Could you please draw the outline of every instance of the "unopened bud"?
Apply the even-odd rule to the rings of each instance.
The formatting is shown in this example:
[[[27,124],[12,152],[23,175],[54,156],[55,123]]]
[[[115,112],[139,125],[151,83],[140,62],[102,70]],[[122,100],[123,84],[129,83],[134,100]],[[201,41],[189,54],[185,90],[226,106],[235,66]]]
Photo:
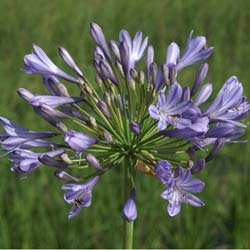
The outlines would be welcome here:
[[[133,79],[137,79],[138,75],[138,73],[133,67],[130,71],[130,73]]]
[[[57,122],[55,126],[64,133],[67,133],[68,131],[68,129],[66,125],[60,122]]]
[[[97,104],[98,107],[102,112],[106,118],[111,118],[111,116],[106,103],[103,101],[99,100]]]
[[[128,80],[129,86],[129,88],[133,91],[135,91],[135,82],[133,78],[129,78]]]
[[[47,155],[43,155],[38,157],[39,161],[48,166],[56,167],[61,168],[66,168],[70,165],[66,163],[61,161],[56,160],[53,158]]]
[[[224,139],[217,139],[211,151],[208,156],[207,156],[205,160],[207,161],[205,162],[207,162],[213,159],[215,156],[220,150],[224,145]]]
[[[72,176],[66,172],[61,170],[56,170],[54,174],[56,177],[64,181],[69,182],[78,182],[81,180],[77,178],[73,176]]]
[[[103,134],[104,137],[107,142],[112,143],[113,141],[112,135],[108,132],[106,131],[104,131]]]
[[[191,173],[194,174],[200,172],[205,166],[205,162],[207,162],[203,159],[201,159],[195,162],[195,163],[191,168]]]
[[[69,53],[65,48],[61,47],[59,47],[58,50],[59,53],[62,58],[68,66],[72,68],[73,71],[77,74],[79,75],[77,76],[83,77],[83,73],[82,72],[76,64],[75,62]]]
[[[60,157],[64,162],[70,165],[72,164],[72,162],[68,155],[69,154],[63,153]]]
[[[116,41],[112,40],[109,42],[109,46],[112,51],[117,59],[120,61],[120,54],[118,45]]]
[[[162,67],[163,77],[163,81],[165,85],[170,85],[169,74],[169,69],[167,65],[165,64],[163,64]]]
[[[97,126],[96,119],[94,117],[90,117],[89,120],[91,125],[95,128],[97,128]]]
[[[91,166],[100,171],[103,171],[103,168],[100,163],[97,159],[93,154],[88,153],[87,155],[86,153],[86,157],[85,157],[87,161]]]
[[[111,98],[108,92],[105,92],[104,95],[104,99],[108,106],[111,106]]]
[[[141,84],[144,84],[145,79],[145,75],[143,71],[139,71],[138,75],[139,81]]]
[[[208,64],[206,63],[202,64],[201,64],[197,71],[195,81],[192,88],[191,92],[191,96],[195,95],[195,94],[202,83],[206,77],[206,76],[208,72]]]
[[[17,91],[17,92],[20,97],[28,102],[34,97],[34,94],[33,94],[29,91],[23,88],[19,88]]]
[[[170,84],[174,84],[176,82],[177,76],[177,71],[175,65],[173,65],[170,69],[170,74],[169,72],[170,78],[169,76],[170,80]]]
[[[130,124],[130,129],[135,135],[139,135],[141,131],[140,124],[137,122],[132,121]]]
[[[95,80],[97,84],[98,83],[100,85],[104,84],[103,83],[102,79],[101,78],[97,73],[95,76]]]

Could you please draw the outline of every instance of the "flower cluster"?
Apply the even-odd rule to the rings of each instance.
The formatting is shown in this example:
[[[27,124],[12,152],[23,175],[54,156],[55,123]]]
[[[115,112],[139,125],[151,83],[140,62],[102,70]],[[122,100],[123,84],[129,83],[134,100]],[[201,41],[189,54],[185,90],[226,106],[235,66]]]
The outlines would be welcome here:
[[[65,201],[73,206],[68,217],[73,218],[82,209],[91,205],[93,188],[106,172],[118,167],[124,177],[126,194],[122,216],[127,222],[137,219],[135,176],[141,173],[160,180],[166,189],[160,196],[168,201],[167,211],[170,216],[175,216],[180,212],[182,203],[198,207],[205,205],[199,198],[192,194],[202,192],[205,183],[191,175],[199,173],[208,161],[212,160],[225,143],[236,142],[244,133],[246,126],[242,120],[249,111],[250,106],[243,94],[243,88],[237,77],[233,76],[228,79],[214,98],[212,97],[213,83],[204,83],[208,70],[208,64],[204,63],[199,65],[193,85],[180,84],[178,76],[182,70],[190,65],[202,62],[212,54],[213,48],[207,46],[206,38],[202,36],[193,37],[193,31],[189,36],[183,53],[176,43],[172,42],[167,48],[165,61],[159,65],[155,62],[153,46],[148,45],[148,37],[144,38],[140,31],[133,37],[125,30],[120,31],[119,40],[107,42],[102,30],[97,24],[92,23],[89,31],[96,45],[93,62],[96,72],[95,81],[89,81],[65,48],[59,48],[59,54],[73,72],[74,76],[64,71],[54,64],[40,47],[33,45],[33,52],[24,57],[24,72],[28,74],[36,74],[41,75],[49,95],[36,95],[23,88],[17,89],[18,95],[30,105],[38,116],[48,122],[56,132],[37,132],[22,128],[1,116],[0,122],[4,129],[0,134],[3,156],[10,155],[9,159],[13,164],[11,170],[18,174],[29,175],[39,167],[55,167],[55,177],[69,183],[62,186]],[[76,86],[79,90],[79,96],[71,96],[63,81]],[[137,69],[138,62],[142,60],[145,54],[145,70]],[[207,105],[208,98],[213,100]]]

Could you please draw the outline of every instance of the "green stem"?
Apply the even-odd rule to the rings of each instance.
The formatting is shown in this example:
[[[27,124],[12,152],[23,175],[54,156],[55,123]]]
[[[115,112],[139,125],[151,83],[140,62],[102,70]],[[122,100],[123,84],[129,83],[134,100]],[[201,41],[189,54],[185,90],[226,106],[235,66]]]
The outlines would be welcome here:
[[[124,249],[133,249],[133,235],[134,221],[128,221],[124,220]]]
[[[130,174],[132,161],[130,158],[125,158],[123,162],[123,168],[124,180],[123,184],[124,194],[124,201],[126,201],[129,195],[130,191],[132,187],[131,176],[130,177],[131,173]],[[124,220],[124,224],[123,241],[123,248],[126,249],[132,249],[133,247],[133,235],[134,221],[130,221]]]

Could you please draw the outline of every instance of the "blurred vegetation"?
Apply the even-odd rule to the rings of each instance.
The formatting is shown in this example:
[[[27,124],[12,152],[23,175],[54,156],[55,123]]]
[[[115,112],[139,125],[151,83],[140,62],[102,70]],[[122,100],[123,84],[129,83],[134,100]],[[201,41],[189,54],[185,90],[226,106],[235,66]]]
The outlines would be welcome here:
[[[206,80],[214,82],[216,91],[232,75],[237,75],[244,85],[245,93],[249,98],[250,38],[249,34],[250,14],[250,1],[218,0],[202,1],[197,0],[153,1],[112,0],[66,1],[32,0],[20,1],[0,0],[0,92],[0,114],[25,127],[36,130],[49,129],[48,125],[34,115],[32,109],[18,97],[15,90],[19,87],[24,87],[36,93],[45,93],[39,76],[28,76],[21,72],[23,56],[31,51],[32,43],[36,43],[43,48],[56,64],[63,65],[57,53],[58,45],[67,48],[88,77],[94,79],[94,71],[92,67],[92,56],[94,45],[89,34],[89,23],[93,21],[103,26],[107,39],[116,39],[120,29],[124,28],[133,33],[139,29],[150,36],[150,42],[155,48],[157,61],[161,62],[165,59],[166,47],[172,41],[178,42],[183,48],[190,30],[194,29],[195,34],[207,36],[209,46],[215,46],[215,52],[209,60],[211,70]],[[60,189],[62,183],[53,177],[53,170],[42,167],[34,172],[28,179],[21,179],[10,171],[10,162],[2,158],[0,174],[0,248],[122,248],[122,223],[120,216],[122,205],[119,173],[111,173],[102,178],[95,189],[91,208],[83,210],[74,220],[67,220],[67,213],[70,208],[63,199],[63,193]],[[163,187],[153,178],[141,175],[137,193],[139,217],[135,224],[135,248],[250,248],[250,206],[249,185],[250,181],[249,150],[249,143],[227,145],[216,159],[208,164],[199,177],[206,182],[206,189],[199,195],[207,205],[202,208],[185,207],[179,216],[170,219],[166,212],[166,202],[159,197]],[[181,83],[193,83],[196,66],[183,71]],[[249,139],[249,129],[244,137]]]

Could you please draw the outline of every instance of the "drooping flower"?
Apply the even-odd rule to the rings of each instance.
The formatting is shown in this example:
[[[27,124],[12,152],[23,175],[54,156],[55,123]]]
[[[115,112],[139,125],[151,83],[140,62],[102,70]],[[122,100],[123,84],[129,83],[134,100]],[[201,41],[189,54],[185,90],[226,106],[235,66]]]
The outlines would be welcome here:
[[[202,191],[204,187],[204,183],[200,180],[195,178],[192,178],[190,169],[185,169],[178,167],[174,173],[171,166],[167,161],[160,160],[156,165],[156,176],[168,187],[161,195],[162,198],[168,200],[168,205],[167,209],[170,216],[174,216],[180,213],[181,209],[181,204],[183,203],[198,207],[204,206],[204,203],[197,197],[190,193],[198,193]]]
[[[46,155],[51,157],[55,157],[62,154],[65,151],[62,149],[57,149],[59,150],[54,150],[49,152],[43,153],[35,153],[31,151],[27,150],[16,150],[12,155],[10,158],[10,162],[14,162],[14,166],[11,169],[12,171],[20,174],[29,173],[29,174],[39,167],[42,163],[39,160],[39,156],[41,156]]]
[[[57,135],[57,133],[49,132],[39,132],[28,130],[24,128],[18,126],[7,119],[3,117],[0,117],[0,122],[4,128],[4,132],[1,133],[0,137],[1,139],[0,144],[2,145],[2,149],[7,152],[10,151],[10,152],[17,149],[18,148],[22,149],[26,149],[38,147],[48,147],[52,145],[60,145],[58,143],[42,140],[40,139],[53,137]]]
[[[82,208],[89,207],[91,204],[92,195],[92,191],[99,179],[99,176],[96,176],[87,182],[82,184],[67,184],[62,186],[63,191],[64,190],[69,190],[64,194],[64,198],[67,203],[72,204],[74,205],[69,213],[68,218],[70,219],[77,215],[80,211]]]

